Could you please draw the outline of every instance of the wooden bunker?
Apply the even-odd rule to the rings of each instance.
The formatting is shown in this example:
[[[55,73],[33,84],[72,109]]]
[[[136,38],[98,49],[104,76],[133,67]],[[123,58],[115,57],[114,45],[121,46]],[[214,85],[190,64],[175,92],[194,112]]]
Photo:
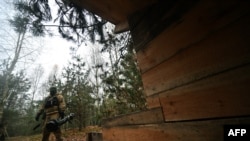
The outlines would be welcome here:
[[[139,64],[141,70],[144,87],[147,100],[148,110],[136,113],[121,116],[111,119],[106,119],[103,123],[103,140],[108,141],[223,141],[223,126],[229,124],[250,124],[250,1],[244,0],[71,0],[84,8],[93,12],[116,25],[116,32],[121,32],[127,30],[131,31],[134,42]]]

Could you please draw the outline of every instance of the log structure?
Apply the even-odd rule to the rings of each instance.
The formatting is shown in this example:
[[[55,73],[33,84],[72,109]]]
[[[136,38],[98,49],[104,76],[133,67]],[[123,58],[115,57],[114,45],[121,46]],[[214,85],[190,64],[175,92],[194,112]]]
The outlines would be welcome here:
[[[114,23],[118,32],[130,29],[133,38],[139,64],[142,74],[143,83],[149,110],[104,120],[103,125],[103,140],[108,141],[217,141],[223,141],[223,126],[229,124],[250,124],[250,16],[250,1],[244,0],[161,0],[137,0],[133,1],[125,0],[107,0],[106,7],[103,1],[95,0],[82,0],[82,3],[78,0],[78,4],[87,9]],[[119,6],[125,6],[120,9]]]

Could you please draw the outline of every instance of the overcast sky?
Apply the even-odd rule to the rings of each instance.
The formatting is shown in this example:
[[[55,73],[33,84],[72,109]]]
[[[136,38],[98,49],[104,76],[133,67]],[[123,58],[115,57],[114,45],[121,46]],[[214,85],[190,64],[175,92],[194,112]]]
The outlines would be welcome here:
[[[57,64],[60,70],[65,66],[67,65],[69,60],[71,59],[70,52],[70,47],[76,47],[77,45],[70,41],[68,41],[65,39],[64,39],[59,35],[57,27],[51,27],[50,30],[52,30],[54,35],[54,36],[51,37],[47,36],[44,39],[45,43],[43,51],[39,57],[37,59],[36,63],[41,63],[44,68],[47,74],[48,73],[52,71],[50,70],[54,68],[52,67]],[[50,3],[52,16],[54,19],[57,15],[57,10],[58,8],[54,0],[50,0],[49,3]],[[78,53],[81,53],[81,55],[87,57],[90,51],[90,47],[84,45],[80,47]],[[56,23],[51,22],[47,24],[59,25],[60,24]]]
[[[52,71],[53,67],[53,66],[57,65],[59,68],[59,70],[61,70],[67,65],[71,58],[70,51],[70,47],[74,46],[75,48],[76,44],[61,38],[60,36],[54,36],[52,37],[45,37],[44,40],[44,46],[40,55],[36,58],[35,63],[37,65],[41,64],[45,70],[46,75],[47,75]],[[88,59],[89,60],[91,53],[91,45],[87,46],[83,45],[80,47],[79,48],[77,53],[81,55],[84,59]]]
[[[40,64],[44,67],[46,74],[50,73],[54,65],[58,65],[60,70],[61,69],[65,66],[66,66],[71,57],[70,54],[70,47],[76,47],[77,45],[72,42],[68,41],[64,39],[59,35],[57,27],[49,27],[50,31],[53,32],[53,36],[51,37],[47,35],[46,37],[41,37],[41,41],[37,41],[36,39],[30,41],[32,45],[28,45],[33,47],[34,48],[42,47],[42,49],[39,49],[40,54],[34,54],[36,55],[34,59],[34,66],[29,66],[31,67],[30,69],[34,68],[35,66]],[[9,24],[7,20],[11,18],[14,15],[15,11],[14,9],[11,1],[16,1],[14,0],[0,0],[0,19],[1,21],[0,25],[5,27],[1,28],[0,32],[1,38],[4,37],[8,37],[10,36],[6,36],[6,31],[2,32],[2,28],[6,30],[6,27],[10,28],[11,30],[10,26],[4,26],[4,24]],[[87,43],[89,46],[82,45],[79,49],[78,53],[82,55],[81,56],[85,58],[89,58],[90,57],[91,47],[93,47],[94,46],[89,43]],[[51,11],[54,19],[57,15],[57,10],[58,8],[54,0],[50,0],[49,3],[50,1]],[[51,22],[45,24],[54,25],[58,25],[58,23],[56,23]],[[0,59],[4,57],[2,53]],[[15,44],[11,45],[15,47]],[[4,47],[0,45],[0,48]],[[5,39],[8,40],[12,40],[10,39]],[[1,35],[3,32],[3,36]],[[31,64],[27,64],[27,66],[29,65]],[[43,43],[38,43],[41,42]]]
[[[16,71],[20,71],[20,68],[25,68],[27,72],[28,77],[33,75],[32,74],[33,70],[39,65],[43,66],[44,72],[43,78],[42,80],[46,80],[51,72],[52,72],[54,66],[57,65],[59,70],[59,74],[61,74],[61,70],[67,65],[71,58],[70,51],[70,47],[76,47],[77,45],[72,42],[68,41],[64,39],[59,35],[57,27],[51,27],[50,29],[53,33],[52,37],[49,36],[43,37],[39,39],[30,40],[30,44],[28,46],[31,48],[37,48],[42,47],[38,52],[40,53],[35,53],[35,57],[32,56],[32,61],[28,61],[25,63],[26,61],[22,61],[22,63],[19,63],[20,66],[16,68]],[[13,16],[15,12],[12,5],[11,6],[11,1],[5,0],[0,0],[0,21],[1,19],[0,26],[0,33],[1,37],[0,40],[3,44],[5,40],[6,41],[11,41],[11,43],[15,43],[16,42],[11,39],[3,39],[2,41],[2,37],[11,37],[6,35],[6,33],[13,34],[9,31],[13,30],[8,24],[8,19],[12,17]],[[87,64],[87,65],[91,66],[91,56],[93,47],[97,47],[99,50],[100,46],[96,45],[93,45],[88,42],[87,45],[89,46],[85,46],[85,42],[81,47],[80,46],[77,53],[81,55],[81,56]],[[6,59],[6,56],[12,56],[5,53],[3,52],[5,51],[0,50],[0,56],[1,54],[0,61],[2,57],[2,59]],[[54,17],[57,11],[57,7],[53,7],[52,8],[52,12]],[[0,45],[0,49],[1,49],[7,46],[3,45]],[[53,23],[51,22],[46,24],[51,24],[58,25],[57,23]],[[11,47],[16,45],[9,45]],[[7,26],[10,29],[6,29]],[[49,2],[54,2],[53,0]],[[53,5],[55,6],[55,4],[51,4]],[[43,83],[42,81],[40,82]]]
[[[45,37],[44,40],[44,46],[41,53],[40,54],[36,59],[35,62],[35,64],[41,64],[44,68],[47,74],[48,73],[52,70],[52,69],[54,65],[58,65],[60,70],[62,67],[62,66],[66,65],[68,61],[70,58],[70,46],[74,46],[74,44],[63,39],[57,36],[53,36],[55,37]]]

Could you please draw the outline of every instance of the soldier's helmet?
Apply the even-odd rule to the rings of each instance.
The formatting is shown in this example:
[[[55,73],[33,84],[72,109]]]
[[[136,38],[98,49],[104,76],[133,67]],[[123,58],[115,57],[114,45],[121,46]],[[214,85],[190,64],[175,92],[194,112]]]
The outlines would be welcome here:
[[[50,89],[50,93],[51,95],[55,95],[57,92],[57,88],[55,87],[51,87]]]

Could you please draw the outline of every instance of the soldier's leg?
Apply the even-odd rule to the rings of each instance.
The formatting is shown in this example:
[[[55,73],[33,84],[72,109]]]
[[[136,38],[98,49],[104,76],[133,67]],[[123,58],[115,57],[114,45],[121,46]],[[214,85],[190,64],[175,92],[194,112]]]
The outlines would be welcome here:
[[[45,127],[43,130],[43,134],[42,141],[49,141],[49,137],[50,133]]]
[[[61,129],[59,127],[55,132],[54,130],[54,134],[56,138],[56,141],[63,141]]]

